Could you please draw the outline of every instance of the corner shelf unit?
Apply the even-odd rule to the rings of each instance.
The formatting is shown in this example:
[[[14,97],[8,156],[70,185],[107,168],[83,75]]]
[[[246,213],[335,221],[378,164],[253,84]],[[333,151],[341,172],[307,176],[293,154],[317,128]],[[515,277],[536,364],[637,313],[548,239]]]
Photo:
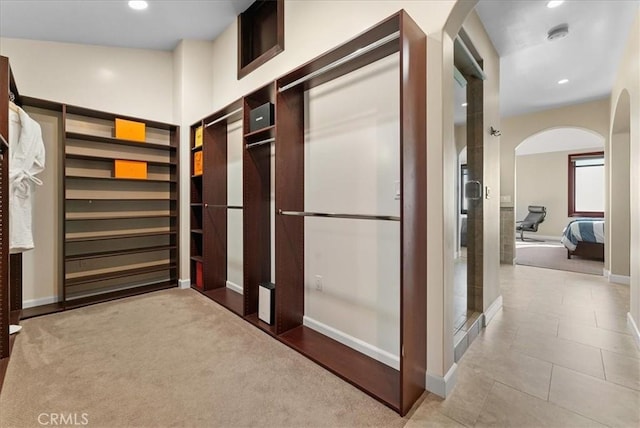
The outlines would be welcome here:
[[[62,301],[64,309],[176,286],[178,278],[178,183],[179,179],[178,162],[179,128],[173,125],[102,112],[74,106],[62,105],[62,115],[64,142],[61,149],[63,180],[63,225],[62,232],[64,252],[62,275],[63,284]],[[144,122],[146,134],[145,142],[113,138],[115,118]],[[114,172],[114,160],[147,162],[147,178],[116,178]]]
[[[225,204],[226,198],[226,146],[226,129],[225,125],[211,126],[205,133],[205,172],[203,177],[192,177],[191,210],[192,229],[202,229],[206,249],[194,237],[200,234],[192,233],[192,282],[195,274],[194,263],[201,260],[204,266],[204,286],[200,291],[264,331],[403,415],[409,411],[424,391],[426,368],[426,36],[404,10],[395,14],[340,46],[312,60],[209,117],[192,128],[192,137],[197,126],[226,117],[242,105],[244,142],[243,165],[243,258],[244,280],[242,296],[224,287],[226,276],[226,217],[213,219],[214,212],[206,208],[207,204]],[[400,316],[399,371],[303,325],[305,278],[305,215],[304,203],[305,161],[304,141],[305,91],[371,64],[394,53],[399,53],[401,194],[401,216],[386,219],[400,222]],[[271,280],[271,216],[275,217],[275,323],[270,325],[258,320],[258,284]],[[275,125],[249,133],[249,110],[267,102],[275,103]],[[271,208],[271,143],[275,148],[275,213]]]

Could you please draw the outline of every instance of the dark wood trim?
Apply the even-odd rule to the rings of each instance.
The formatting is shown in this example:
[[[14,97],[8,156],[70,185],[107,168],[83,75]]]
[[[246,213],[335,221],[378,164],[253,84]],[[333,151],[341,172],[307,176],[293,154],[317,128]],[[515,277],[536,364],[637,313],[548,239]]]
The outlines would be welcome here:
[[[47,315],[64,311],[64,306],[63,302],[54,303],[27,308],[23,309],[22,312],[21,319],[27,319],[40,316]]]
[[[92,216],[65,218],[65,221],[92,221],[111,220],[134,219],[159,218],[177,218],[178,214],[177,211],[173,211],[168,214],[153,214],[131,215],[106,216],[98,217],[92,217]]]
[[[142,118],[129,116],[91,109],[67,104],[66,109],[67,114],[77,115],[91,117],[110,121],[114,121],[116,118],[145,123],[146,126],[163,130],[170,130],[178,128],[178,125],[167,123],[144,119]],[[45,100],[40,102],[46,102]],[[57,104],[52,102],[51,102],[53,104]]]
[[[169,280],[143,286],[126,289],[112,292],[104,293],[86,297],[70,299],[65,302],[65,309],[71,309],[98,303],[102,303],[126,297],[131,297],[155,291],[165,290],[171,288],[176,288],[176,280],[172,278]]]
[[[102,143],[135,147],[147,149],[170,151],[174,151],[177,149],[175,146],[146,142],[117,139],[115,138],[98,136],[73,132],[66,132],[66,138],[69,139]]]
[[[248,42],[244,40],[244,26],[250,24],[242,22],[246,20],[246,13],[251,13],[250,9],[255,6],[250,6],[248,10],[239,15],[237,21],[237,26],[238,30],[237,37],[237,80],[241,79],[285,50],[285,44],[284,14],[285,10],[284,0],[266,0],[269,1],[277,1],[276,10],[276,44],[257,57],[245,64],[243,60],[244,56],[243,49],[248,49]],[[265,0],[258,0],[257,4],[264,1]],[[256,29],[251,24],[250,29]]]
[[[271,144],[266,144],[251,148],[245,147],[256,138],[268,138],[276,136],[275,125],[252,133],[248,132],[250,110],[268,102],[275,103],[275,85],[273,82],[244,97],[243,101],[244,109],[243,126],[244,142],[245,146],[243,150],[243,272],[244,314],[251,314],[258,311],[258,292],[260,283],[271,281],[271,202]]]
[[[69,243],[72,242],[82,242],[89,241],[108,240],[117,239],[136,238],[153,236],[170,235],[176,235],[176,229],[168,229],[170,230],[155,232],[146,232],[123,234],[117,234],[106,236],[93,236],[74,238],[65,238],[65,242]]]
[[[10,259],[9,252],[9,209],[8,198],[4,196],[9,194],[8,178],[9,160],[9,148],[2,144],[0,151],[2,155],[0,167],[0,195],[4,195],[0,200],[0,215],[2,219],[0,223],[0,379],[3,379],[10,352],[9,335],[10,287],[9,280]],[[8,143],[10,139],[9,132],[9,97],[11,74],[8,58],[0,55],[0,134]],[[2,382],[0,380],[0,389]]]
[[[204,129],[203,142],[204,147],[203,177],[203,256],[205,260],[203,276],[205,291],[220,288],[226,288],[227,272],[227,210],[211,208],[215,205],[227,205],[227,123],[223,121]]]
[[[276,214],[279,210],[304,211],[304,113],[305,109],[304,92],[300,86],[277,94],[276,109],[276,125],[278,132],[278,138],[275,161]],[[276,305],[276,332],[280,334],[302,325],[304,310],[304,217],[276,215],[275,225]],[[281,86],[279,81],[277,87]]]
[[[576,211],[575,206],[575,167],[574,160],[582,158],[602,156],[604,160],[604,151],[597,151],[599,152],[594,152],[571,154],[568,155],[568,169],[567,167],[568,175],[568,217],[604,218],[604,212],[596,212]]]
[[[10,266],[9,270],[10,274],[10,311],[18,311],[22,309],[23,295],[22,289],[23,283],[23,253],[10,254]]]
[[[195,290],[201,293],[219,304],[225,308],[241,316],[243,315],[243,296],[240,294],[230,289],[225,286],[225,287],[201,291],[196,288]]]
[[[140,268],[124,269],[118,271],[105,273],[82,276],[81,277],[67,278],[65,283],[65,287],[73,287],[84,284],[104,281],[118,278],[122,278],[131,276],[164,271],[174,269],[177,265],[174,263],[166,263],[164,264]]]
[[[173,179],[168,180],[156,179],[129,178],[107,177],[84,176],[76,175],[66,175],[66,179],[92,180],[105,181],[133,182],[140,183],[177,183],[177,180]]]
[[[425,390],[426,356],[426,279],[427,239],[426,220],[427,216],[426,197],[427,193],[426,110],[426,37],[420,28],[403,10],[400,14],[401,39],[400,44],[400,89],[401,105],[400,109],[401,165],[401,272],[400,307],[401,339],[400,374],[400,414],[405,415]]]
[[[96,156],[75,154],[67,153],[63,155],[68,159],[72,159],[92,161],[103,161],[126,160],[138,162],[145,162],[150,166],[169,167],[178,166],[176,161],[165,162],[134,159],[124,158],[123,157],[113,158],[100,156]]]
[[[282,342],[359,389],[370,395],[394,410],[400,412],[400,376],[398,371],[330,338],[304,326],[299,326],[279,336]]]
[[[116,250],[86,253],[75,255],[65,255],[65,261],[87,260],[89,259],[107,257],[124,255],[135,254],[139,254],[149,252],[177,250],[177,245],[164,245],[160,246],[155,246],[134,248],[123,250]]]

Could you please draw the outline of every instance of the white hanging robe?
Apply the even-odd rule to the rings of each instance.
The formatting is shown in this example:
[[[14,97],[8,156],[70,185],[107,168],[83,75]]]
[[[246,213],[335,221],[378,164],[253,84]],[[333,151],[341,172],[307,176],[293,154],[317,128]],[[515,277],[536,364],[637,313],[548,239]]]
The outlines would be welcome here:
[[[34,248],[32,232],[32,214],[33,202],[32,197],[33,185],[42,185],[42,181],[35,176],[45,169],[45,149],[40,126],[36,121],[31,118],[19,107],[18,114],[10,110],[9,186],[10,196],[9,202],[10,252],[15,253],[20,252]]]

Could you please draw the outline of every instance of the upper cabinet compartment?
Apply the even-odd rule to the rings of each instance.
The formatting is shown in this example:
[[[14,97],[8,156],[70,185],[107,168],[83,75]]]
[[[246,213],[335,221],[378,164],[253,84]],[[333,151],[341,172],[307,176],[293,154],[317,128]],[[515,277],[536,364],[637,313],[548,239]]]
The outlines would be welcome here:
[[[249,8],[238,17],[238,79],[242,78],[284,50],[284,0],[256,0]]]

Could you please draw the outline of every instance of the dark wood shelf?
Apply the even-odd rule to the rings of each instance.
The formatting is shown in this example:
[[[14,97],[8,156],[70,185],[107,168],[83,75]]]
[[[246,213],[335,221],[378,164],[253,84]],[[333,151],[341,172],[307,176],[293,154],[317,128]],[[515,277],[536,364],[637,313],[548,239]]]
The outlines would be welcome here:
[[[97,252],[78,254],[65,256],[65,261],[87,260],[88,259],[116,256],[132,254],[138,254],[157,251],[162,251],[175,250],[177,247],[174,245],[164,245],[160,246],[142,247],[122,250],[116,250]]]
[[[273,136],[273,131],[275,131],[275,124],[246,134],[244,136],[245,139],[259,139],[259,137],[261,137],[268,138]]]
[[[400,412],[400,373],[396,370],[324,335],[304,326],[300,326],[280,335],[279,339],[284,343],[351,384],[369,394],[394,410]]]
[[[202,256],[191,256],[190,259],[198,262],[203,262],[204,260]]]
[[[21,318],[21,310],[12,310],[14,311],[10,311],[10,315],[9,317],[10,323],[18,326]]]
[[[113,279],[131,276],[157,272],[174,269],[176,268],[176,264],[166,263],[161,265],[129,269],[124,269],[119,271],[96,274],[73,278],[69,278],[65,279],[65,287],[70,287]]]
[[[81,221],[104,220],[113,220],[134,219],[157,218],[177,218],[177,213],[173,212],[169,214],[153,214],[131,215],[103,216],[99,217],[86,216],[82,217],[65,218],[65,221]]]
[[[125,178],[109,177],[96,177],[88,176],[70,175],[66,175],[65,178],[68,179],[94,180],[111,181],[129,182],[148,183],[172,183],[172,184],[178,181],[174,179],[172,180],[150,179]]]
[[[170,235],[176,234],[175,229],[171,229],[166,231],[148,232],[133,233],[125,234],[117,234],[105,236],[95,236],[72,238],[66,238],[64,241],[68,243],[73,242],[81,242],[90,241],[105,240],[118,239],[135,238],[155,236]]]
[[[171,198],[139,198],[141,197],[135,198],[110,198],[90,197],[92,198],[86,197],[81,198],[66,198],[65,201],[125,201],[156,201],[173,202],[177,201],[177,197]]]
[[[208,290],[200,290],[194,287],[193,288],[197,291],[206,296],[227,309],[238,315],[242,316],[243,308],[243,295],[224,287]]]
[[[177,285],[175,277],[170,279],[142,286],[129,288],[127,289],[97,294],[91,296],[68,299],[65,306],[67,310],[88,305],[105,302],[117,299],[139,295],[145,293],[167,289],[176,287]]]
[[[191,233],[202,234],[203,234],[203,230],[201,229],[191,229]]]
[[[72,159],[92,161],[107,161],[124,160],[136,162],[144,162],[151,166],[162,166],[173,167],[178,164],[174,161],[166,161],[168,162],[156,161],[144,160],[124,158],[117,158],[98,156],[84,155],[67,153],[65,156],[66,159]]]
[[[158,150],[176,151],[176,147],[168,145],[153,143],[118,139],[110,137],[105,137],[92,135],[73,132],[66,132],[66,138],[71,139],[103,143],[129,146],[143,148]]]
[[[191,175],[191,178],[196,179],[201,179],[203,178],[203,174],[197,174],[195,175]]]
[[[245,317],[246,320],[272,336],[276,336],[276,330],[275,325],[270,325],[266,323],[259,319],[257,313],[253,313],[246,316]]]
[[[191,149],[192,152],[196,152],[202,150],[203,146],[204,145],[199,145],[201,146],[193,147]]]
[[[23,309],[21,318],[26,319],[55,313],[64,311],[64,305],[61,301],[56,303],[54,303]]]
[[[196,202],[198,203],[190,203],[190,206],[193,207],[201,207],[204,205],[200,202]]]

